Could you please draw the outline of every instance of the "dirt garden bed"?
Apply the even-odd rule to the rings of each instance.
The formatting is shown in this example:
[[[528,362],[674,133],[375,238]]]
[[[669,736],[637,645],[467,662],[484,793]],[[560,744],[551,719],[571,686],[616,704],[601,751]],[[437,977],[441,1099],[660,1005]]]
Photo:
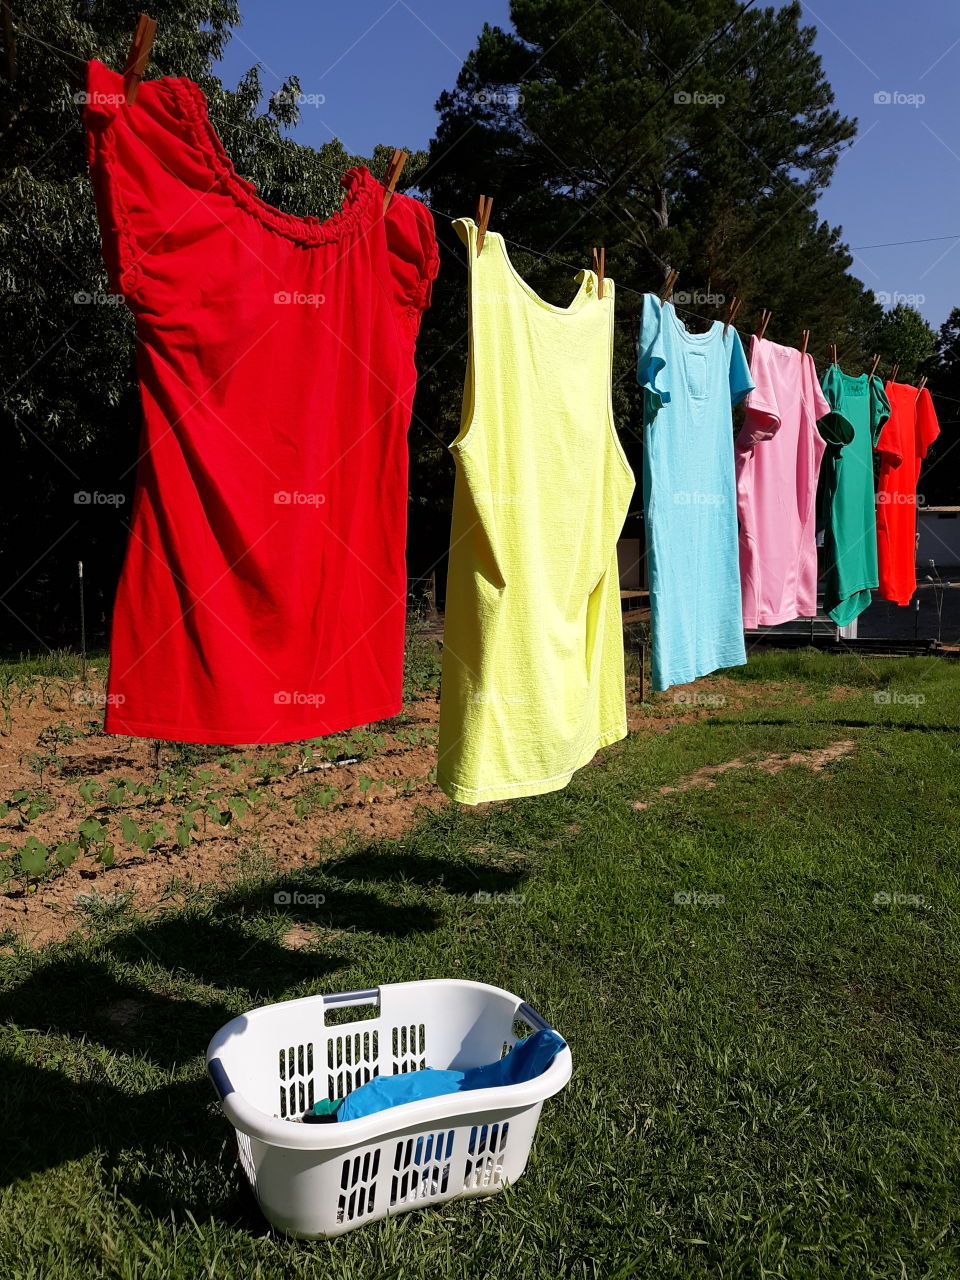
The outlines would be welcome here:
[[[39,945],[61,940],[83,925],[90,907],[127,899],[141,912],[165,903],[173,890],[217,882],[231,866],[251,851],[280,871],[317,861],[322,849],[350,834],[390,838],[408,831],[424,808],[435,809],[449,802],[434,782],[439,699],[435,689],[408,699],[399,717],[307,743],[212,747],[115,737],[102,732],[103,685],[101,679],[41,678],[6,690],[0,741],[0,936]],[[639,702],[637,680],[628,679],[628,722],[631,732],[658,733],[705,716],[728,714],[758,699],[796,698],[796,685],[745,685],[721,676]]]

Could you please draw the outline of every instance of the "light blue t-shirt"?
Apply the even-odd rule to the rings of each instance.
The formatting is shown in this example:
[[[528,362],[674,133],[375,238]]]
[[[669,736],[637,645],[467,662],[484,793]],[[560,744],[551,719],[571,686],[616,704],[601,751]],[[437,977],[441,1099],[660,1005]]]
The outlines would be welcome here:
[[[702,335],[688,332],[672,306],[647,293],[643,300],[637,374],[644,391],[644,505],[653,638],[653,688],[660,691],[722,668],[746,663],[741,603],[732,408],[755,387],[738,333],[718,320]]]

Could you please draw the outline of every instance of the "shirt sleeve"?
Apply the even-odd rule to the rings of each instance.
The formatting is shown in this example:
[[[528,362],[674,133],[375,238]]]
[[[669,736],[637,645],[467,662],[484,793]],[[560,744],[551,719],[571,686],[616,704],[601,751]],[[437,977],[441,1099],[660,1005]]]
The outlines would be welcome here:
[[[756,387],[754,383],[738,331],[731,327],[728,331],[725,340],[729,354],[729,382],[732,407],[738,404]]]
[[[736,441],[738,447],[746,449],[773,438],[781,426],[782,416],[778,401],[775,376],[767,357],[768,343],[752,334],[749,361],[750,373],[755,385],[746,398],[744,421]]]
[[[839,368],[832,364],[823,376],[822,387],[824,401],[829,411],[817,421],[818,430],[823,439],[829,444],[839,447],[850,443],[854,438],[854,425],[842,410],[842,385]]]
[[[875,375],[869,380],[870,390],[871,434],[872,444],[876,447],[883,427],[890,417],[891,407],[880,378]]]
[[[671,396],[668,383],[669,373],[663,339],[662,319],[663,305],[655,295],[645,294],[643,298],[640,329],[637,368],[637,381],[647,394],[647,401],[652,417],[664,405],[670,402]]]
[[[879,433],[875,446],[876,451],[887,465],[894,468],[899,467],[903,461],[904,453],[904,442],[903,435],[904,415],[901,407],[894,407],[887,394],[887,403],[891,406],[888,418]]]
[[[191,131],[163,80],[142,82],[134,105],[126,104],[123,77],[95,59],[87,65],[87,90],[84,100],[84,121],[87,133],[87,153],[99,221],[104,259],[111,286],[135,310],[149,309],[162,314],[177,301],[179,291],[190,282],[184,276],[187,255],[182,250],[196,247],[207,231],[198,198],[213,186],[212,174],[191,139]]]
[[[808,353],[803,356],[804,366],[802,380],[802,385],[805,404],[814,423],[829,413],[831,408],[824,395],[817,377],[815,365],[812,355]]]
[[[439,270],[439,256],[432,214],[421,202],[400,193],[394,193],[386,212],[385,227],[393,280],[394,301],[404,315],[415,337],[419,328],[423,312],[429,306],[433,282]]]
[[[918,458],[925,458],[929,449],[940,433],[940,429],[932,397],[928,389],[925,386],[918,396],[917,405],[917,412],[916,437]]]

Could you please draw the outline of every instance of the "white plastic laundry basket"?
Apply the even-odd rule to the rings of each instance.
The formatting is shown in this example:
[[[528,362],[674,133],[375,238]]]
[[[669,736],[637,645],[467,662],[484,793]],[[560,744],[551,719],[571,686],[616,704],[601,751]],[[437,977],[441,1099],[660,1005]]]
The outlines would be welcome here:
[[[525,1169],[543,1101],[568,1083],[572,1068],[569,1047],[561,1050],[542,1074],[531,1081],[411,1102],[347,1122],[307,1124],[293,1122],[322,1098],[340,1098],[375,1076],[433,1068],[464,1069],[495,1061],[531,1030],[550,1029],[549,1024],[520,998],[492,985],[462,980],[431,980],[387,985],[365,991],[313,996],[262,1007],[232,1020],[217,1032],[207,1049],[207,1067],[226,1114],[236,1131],[240,1158],[265,1216],[274,1226],[300,1237],[331,1237],[387,1215],[462,1196],[486,1196],[517,1180]],[[325,1026],[326,1012],[348,1006],[377,1006],[377,1016]]]

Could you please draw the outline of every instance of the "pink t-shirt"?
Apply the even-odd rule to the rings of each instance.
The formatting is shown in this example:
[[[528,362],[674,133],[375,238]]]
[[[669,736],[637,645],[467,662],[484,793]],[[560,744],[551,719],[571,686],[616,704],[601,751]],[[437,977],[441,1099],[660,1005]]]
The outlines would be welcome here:
[[[736,439],[740,566],[744,625],[747,629],[781,624],[797,617],[814,617],[817,606],[817,556],[815,532],[815,504],[818,476],[825,445],[815,423],[830,411],[820,387],[811,355],[752,336],[749,355],[751,374],[757,386],[745,402],[745,421]]]

